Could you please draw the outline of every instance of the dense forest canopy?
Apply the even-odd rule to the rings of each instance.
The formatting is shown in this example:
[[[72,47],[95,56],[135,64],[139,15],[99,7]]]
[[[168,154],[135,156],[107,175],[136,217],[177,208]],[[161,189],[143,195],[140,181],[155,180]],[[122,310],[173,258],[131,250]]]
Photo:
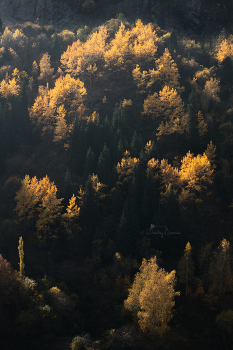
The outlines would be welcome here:
[[[66,30],[56,32],[53,27],[30,23],[2,28],[0,40],[0,184],[2,188],[0,226],[0,288],[4,291],[0,296],[1,315],[0,320],[1,342],[20,337],[22,344],[31,344],[33,339],[45,339],[49,334],[55,346],[58,336],[68,337],[73,349],[136,349],[172,346],[176,349],[187,348],[228,349],[232,341],[233,309],[232,223],[233,191],[232,183],[233,161],[233,87],[233,36],[224,29],[212,40],[193,40],[162,29],[154,23],[145,23],[139,19],[130,24],[121,13],[97,28],[81,26],[72,31]]]

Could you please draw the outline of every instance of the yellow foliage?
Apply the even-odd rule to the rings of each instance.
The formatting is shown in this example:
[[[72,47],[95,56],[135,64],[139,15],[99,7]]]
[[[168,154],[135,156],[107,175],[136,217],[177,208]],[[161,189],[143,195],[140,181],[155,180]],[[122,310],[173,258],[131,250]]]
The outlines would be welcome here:
[[[127,107],[132,106],[132,100],[130,99],[128,100],[124,99],[122,103],[122,108],[126,108]]]
[[[174,291],[176,282],[175,271],[168,273],[163,269],[158,267],[155,256],[148,261],[143,259],[139,272],[135,275],[135,279],[133,284],[129,291],[129,296],[124,302],[124,307],[133,313],[138,319],[139,325],[143,332],[147,333],[152,336],[161,335],[169,328],[168,324],[173,315],[173,308],[175,304],[174,300],[176,295],[180,294]]]
[[[138,19],[135,24],[135,27],[132,28],[131,33],[130,33],[133,39],[133,43],[131,45],[132,54],[134,55],[137,61],[141,61],[143,59],[148,61],[149,60],[153,59],[154,56],[157,51],[157,47],[156,43],[158,39],[156,33],[153,29],[153,27],[151,23],[144,25],[140,19]]]
[[[46,53],[42,56],[42,57],[39,64],[40,68],[40,76],[37,78],[42,81],[49,82],[51,80],[54,70],[55,69],[51,68],[51,64],[50,60],[51,56]]]
[[[102,59],[106,50],[107,44],[107,30],[105,26],[101,26],[99,30],[91,35],[89,39],[83,44],[79,39],[75,42],[62,54],[61,59],[61,63],[63,68],[66,72],[72,74],[70,75],[76,76],[83,72],[84,70],[98,60]]]
[[[159,160],[157,159],[156,161],[155,158],[153,158],[149,160],[147,164],[148,166],[149,167],[153,169],[159,168],[160,164],[159,165]]]
[[[123,155],[123,157],[120,163],[117,164],[116,168],[118,175],[119,183],[127,182],[131,179],[134,166],[137,166],[139,163],[139,159],[137,158],[131,158],[130,156],[130,152],[126,150]]]
[[[10,77],[7,73],[5,79],[2,80],[0,84],[0,92],[1,96],[7,99],[9,99],[13,97],[14,96],[19,95],[21,79],[19,74],[20,74],[17,68],[16,67],[11,75],[11,79]]]
[[[67,124],[65,119],[66,113],[66,111],[63,104],[57,108],[57,115],[55,116],[56,120],[56,124],[55,124],[53,141],[56,143],[59,143],[64,141],[67,139],[70,129]]]
[[[63,105],[64,110],[69,112],[66,113],[66,122],[68,126],[71,126],[73,118],[76,112],[82,103],[82,96],[86,94],[86,90],[84,87],[84,83],[77,79],[72,78],[68,73],[65,77],[61,77],[56,80],[54,88],[49,90],[44,87],[39,87],[39,94],[35,101],[33,106],[29,110],[29,114],[30,118],[35,125],[39,126],[42,130],[43,135],[47,130],[52,131],[59,121],[63,126],[63,132],[65,124],[62,120],[64,116],[64,111],[63,112],[63,116],[61,115],[62,109],[57,109]],[[66,130],[66,136],[69,129],[65,128]],[[60,115],[59,113],[55,113],[60,110]]]
[[[147,83],[148,75],[147,71],[143,71],[141,74],[140,66],[137,64],[135,69],[132,72],[133,78],[136,82],[137,86],[140,90],[139,91],[140,93],[144,93],[146,91],[146,87]]]
[[[78,218],[80,211],[80,207],[77,206],[76,202],[76,198],[73,193],[73,195],[69,200],[69,204],[66,209],[66,213],[65,213],[62,215],[63,221],[64,226],[66,227],[67,231],[69,234],[73,231],[71,231],[71,226],[75,219]]]
[[[159,93],[159,97],[157,93],[155,93],[152,95],[148,95],[144,102],[143,107],[143,114],[152,115],[153,118],[158,117],[163,118],[158,128],[158,132],[157,134],[158,138],[162,135],[177,133],[181,134],[185,132],[187,121],[187,117],[184,110],[184,105],[181,99],[176,90],[171,89],[167,86],[163,86],[165,87]]]
[[[205,153],[202,155],[198,154],[195,158],[189,151],[186,155],[181,161],[180,178],[184,185],[187,190],[188,188],[190,195],[195,197],[197,191],[200,195],[203,189],[207,189],[207,186],[213,183],[213,169],[211,169],[211,164]]]
[[[145,92],[145,88],[150,90],[155,83],[160,85],[162,87],[167,86],[171,89],[176,89],[180,94],[184,90],[180,85],[179,81],[180,77],[177,66],[170,54],[169,50],[166,47],[163,54],[160,58],[155,61],[155,65],[156,69],[149,70],[148,72],[146,71],[141,72],[139,65],[138,64],[132,73],[133,77],[136,82],[138,88],[140,88],[140,93]]]
[[[91,116],[90,115],[87,119],[87,124],[90,122],[97,123],[99,120],[99,113],[95,111],[94,111]]]
[[[218,49],[216,57],[219,63],[220,64],[221,64],[223,60],[227,57],[228,57],[232,58],[233,54],[233,45],[228,42],[226,39],[222,41]]]
[[[36,176],[31,179],[27,174],[22,182],[20,190],[16,194],[15,200],[17,201],[16,207],[16,211],[20,220],[29,221],[33,218],[36,222],[36,227],[38,231],[47,231],[49,227],[60,215],[63,206],[61,205],[62,199],[57,199],[56,195],[57,191],[57,187],[55,186],[54,182],[50,182],[48,175],[39,181]]]

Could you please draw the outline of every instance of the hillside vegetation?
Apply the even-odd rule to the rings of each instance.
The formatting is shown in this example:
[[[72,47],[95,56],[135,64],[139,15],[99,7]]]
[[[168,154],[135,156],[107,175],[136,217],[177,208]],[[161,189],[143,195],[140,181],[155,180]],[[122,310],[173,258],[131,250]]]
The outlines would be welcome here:
[[[176,349],[229,349],[232,342],[233,311],[232,296],[233,291],[232,238],[233,188],[232,184],[233,162],[233,36],[222,30],[217,38],[199,41],[177,36],[174,31],[168,32],[151,23],[144,23],[139,19],[134,23],[128,23],[121,13],[94,30],[84,25],[72,31],[55,32],[53,27],[29,23],[3,28],[0,40],[0,185],[2,189],[0,225],[0,287],[4,292],[0,294],[0,337],[5,343],[8,338],[21,339],[22,344],[39,338],[45,344],[48,338],[61,336],[73,338],[72,349],[164,349],[168,347]]]

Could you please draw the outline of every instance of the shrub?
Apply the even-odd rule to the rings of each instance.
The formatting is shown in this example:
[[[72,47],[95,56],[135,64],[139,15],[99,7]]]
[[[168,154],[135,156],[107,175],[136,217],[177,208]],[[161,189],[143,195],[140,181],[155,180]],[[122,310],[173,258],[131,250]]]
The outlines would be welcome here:
[[[85,336],[77,336],[72,339],[71,348],[73,350],[86,350],[87,348],[87,337]]]

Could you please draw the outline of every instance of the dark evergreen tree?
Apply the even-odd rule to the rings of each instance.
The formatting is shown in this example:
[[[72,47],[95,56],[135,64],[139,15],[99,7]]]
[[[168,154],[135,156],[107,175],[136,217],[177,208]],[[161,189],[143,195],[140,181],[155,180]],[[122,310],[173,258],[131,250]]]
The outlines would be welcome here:
[[[73,186],[71,177],[69,169],[68,168],[65,175],[64,184],[64,196],[66,200],[70,199],[73,193]]]
[[[97,169],[97,173],[100,181],[104,183],[105,184],[110,184],[111,180],[111,160],[110,153],[105,143],[103,150],[100,154],[98,161]]]
[[[58,61],[60,58],[63,50],[62,47],[61,43],[58,36],[56,32],[55,32],[53,36],[52,35],[52,40],[50,48],[51,50],[51,60],[54,61]]]
[[[125,215],[124,212],[123,212],[120,219],[117,230],[116,237],[117,250],[124,255],[129,255],[132,249],[131,250],[132,246],[131,241],[130,232],[127,220]]]
[[[84,168],[84,178],[88,178],[86,177],[90,174],[91,175],[96,172],[96,158],[94,153],[91,147],[89,147],[88,151],[87,151],[85,163]]]
[[[130,146],[130,152],[132,157],[138,157],[139,153],[143,146],[141,137],[139,134],[139,137],[136,131],[134,131],[134,133]]]
[[[71,140],[69,159],[70,168],[78,175],[83,175],[85,160],[87,151],[86,136],[86,132],[84,127],[78,118],[76,118],[74,124],[72,131]]]
[[[192,91],[190,95],[189,96],[189,102],[187,107],[188,117],[188,132],[189,144],[192,152],[198,152],[199,148],[199,144],[198,125],[198,121],[197,119],[198,111],[200,111],[200,104],[198,96]]]

